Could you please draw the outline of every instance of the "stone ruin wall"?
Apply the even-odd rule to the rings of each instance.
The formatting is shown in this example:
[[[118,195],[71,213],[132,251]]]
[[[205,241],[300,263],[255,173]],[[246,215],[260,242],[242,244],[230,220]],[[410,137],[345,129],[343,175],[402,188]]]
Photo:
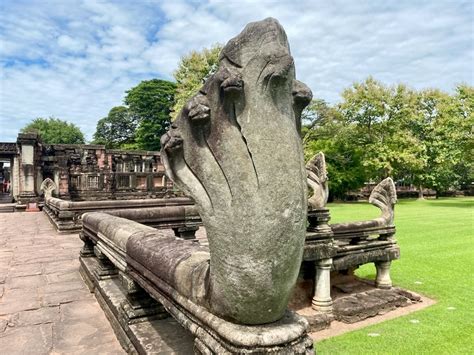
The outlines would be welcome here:
[[[159,198],[173,194],[173,184],[165,175],[164,169],[159,152],[138,150],[134,151],[107,149],[102,145],[55,144],[51,145],[42,144],[37,135],[30,133],[20,133],[17,142],[9,145],[15,145],[15,151],[9,151],[6,157],[11,159],[12,169],[11,177],[12,181],[12,197],[17,203],[24,204],[30,202],[37,202],[42,199],[41,184],[44,179],[49,178],[58,186],[58,191],[53,191],[53,196],[66,200],[81,201],[90,201],[116,199],[132,199]]]
[[[98,145],[44,145],[41,161],[43,174],[42,178],[51,178],[59,188],[58,197],[77,201],[90,200],[148,198],[162,197],[172,188],[172,184],[166,177],[159,152],[141,151],[110,150]]]

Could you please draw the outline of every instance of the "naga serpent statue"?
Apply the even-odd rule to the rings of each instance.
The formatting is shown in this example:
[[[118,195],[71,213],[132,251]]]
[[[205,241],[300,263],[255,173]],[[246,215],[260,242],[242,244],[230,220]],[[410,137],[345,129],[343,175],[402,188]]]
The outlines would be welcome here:
[[[229,41],[220,54],[218,71],[204,83],[200,91],[187,103],[170,129],[161,139],[163,161],[168,175],[180,189],[195,199],[209,239],[209,252],[196,250],[187,254],[186,259],[178,266],[174,277],[176,289],[196,303],[207,308],[220,317],[242,324],[262,324],[276,321],[283,316],[300,268],[305,238],[307,203],[306,174],[299,132],[301,111],[310,102],[312,95],[308,87],[295,79],[295,69],[286,34],[276,19],[269,18],[262,21],[248,24],[240,34]]]

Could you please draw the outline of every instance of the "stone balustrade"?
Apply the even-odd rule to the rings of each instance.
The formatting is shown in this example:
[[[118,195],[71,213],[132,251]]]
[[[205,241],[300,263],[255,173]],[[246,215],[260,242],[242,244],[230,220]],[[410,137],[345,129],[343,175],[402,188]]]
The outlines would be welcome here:
[[[327,200],[327,175],[324,154],[319,153],[307,164],[308,174],[308,184],[313,188],[314,194],[309,200],[310,206],[308,213],[308,224],[304,255],[304,260],[314,266],[314,283],[312,305],[315,310],[320,312],[333,313],[331,290],[332,285],[331,274],[341,273],[345,275],[351,275],[356,268],[366,263],[374,263],[376,270],[376,279],[375,284],[378,288],[390,289],[392,285],[389,272],[391,261],[400,258],[399,247],[394,237],[395,233],[394,218],[394,205],[396,201],[396,192],[394,182],[389,178],[385,179],[374,188],[368,201],[381,210],[381,216],[371,220],[329,224],[330,216],[329,210],[325,207]],[[309,267],[303,263],[303,269]]]
[[[52,197],[45,198],[45,203],[43,210],[48,216],[52,223],[60,233],[68,233],[81,231],[82,225],[82,218],[83,213],[98,211],[116,215],[136,221],[157,228],[171,228],[176,230],[177,234],[192,238],[194,233],[202,223],[192,199],[184,197],[153,199],[125,200],[83,201],[68,201]]]

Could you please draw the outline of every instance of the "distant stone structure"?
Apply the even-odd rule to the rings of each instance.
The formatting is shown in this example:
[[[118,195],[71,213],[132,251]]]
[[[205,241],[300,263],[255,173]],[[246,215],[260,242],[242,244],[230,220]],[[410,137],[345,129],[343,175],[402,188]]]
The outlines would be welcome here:
[[[37,202],[43,200],[41,185],[45,179],[50,179],[56,186],[51,195],[65,200],[82,201],[117,199],[157,198],[162,197],[172,188],[172,182],[165,176],[164,169],[159,152],[143,151],[131,151],[108,149],[101,145],[42,144],[36,133],[20,133],[16,142],[12,143],[0,143],[0,158],[10,160],[11,180],[10,192],[13,200],[21,207],[30,202]]]

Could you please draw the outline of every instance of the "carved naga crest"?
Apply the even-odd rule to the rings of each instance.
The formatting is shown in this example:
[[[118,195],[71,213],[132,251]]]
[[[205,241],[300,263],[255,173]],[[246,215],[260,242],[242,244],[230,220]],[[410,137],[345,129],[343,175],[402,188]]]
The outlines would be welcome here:
[[[308,202],[310,210],[323,208],[326,206],[329,194],[328,189],[328,182],[327,172],[324,153],[319,152],[306,164],[307,176],[307,184],[311,187],[313,191],[313,195],[309,198]]]
[[[386,178],[377,185],[372,191],[369,198],[369,202],[380,209],[382,213],[381,217],[385,220],[386,225],[393,225],[394,217],[394,206],[397,202],[397,198],[395,184],[391,178]]]
[[[209,306],[215,314],[247,324],[267,323],[281,318],[299,270],[305,237],[307,200],[306,174],[298,129],[301,111],[311,101],[311,90],[295,79],[295,70],[286,35],[280,24],[274,19],[269,19],[248,24],[238,36],[230,40],[220,53],[220,66],[216,73],[208,79],[198,94],[189,101],[167,133],[161,139],[163,161],[167,174],[179,188],[195,199],[208,234],[210,255],[207,283]]]
[[[41,184],[40,186],[40,190],[44,192],[45,199],[49,198],[52,196],[52,192],[56,190],[57,192],[57,186],[55,182],[51,179],[50,178],[46,178]]]

